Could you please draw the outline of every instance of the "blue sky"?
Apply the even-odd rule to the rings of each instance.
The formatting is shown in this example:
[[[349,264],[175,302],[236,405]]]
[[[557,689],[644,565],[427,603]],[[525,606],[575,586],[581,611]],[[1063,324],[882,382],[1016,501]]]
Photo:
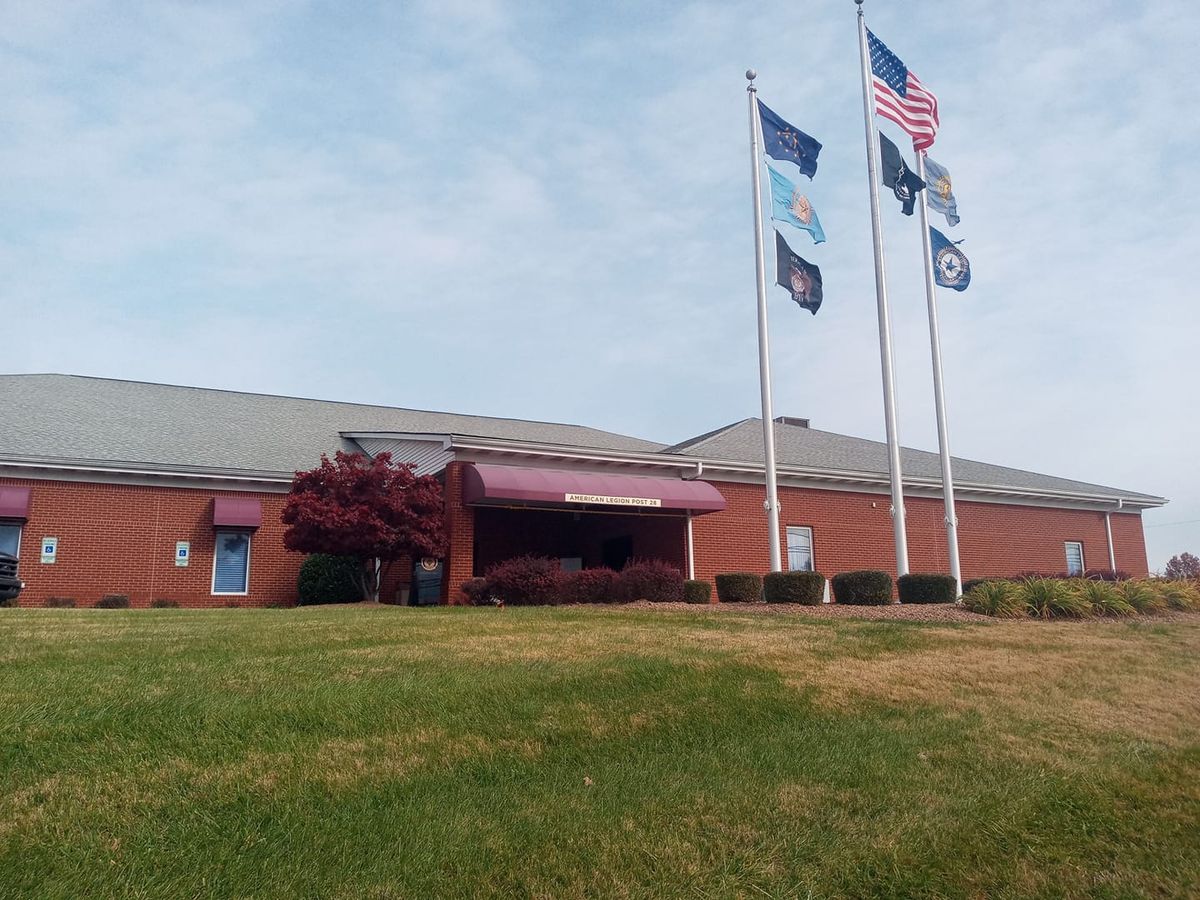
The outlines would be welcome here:
[[[881,439],[883,430],[854,6],[850,0],[815,3],[252,2],[180,3],[6,2],[0,105],[0,289],[6,372],[56,371],[562,421],[567,420],[671,442],[758,413],[753,257],[744,69],[757,68],[762,99],[825,144],[810,194],[830,240],[804,254],[823,269],[826,302],[817,318],[797,309],[781,288],[770,290],[776,413],[810,417],[815,427]],[[900,5],[867,0],[868,23],[939,97],[942,125],[932,156],[952,170],[974,282],[966,293],[942,292],[941,306],[952,450],[958,455],[1170,496],[1172,504],[1145,517],[1152,567],[1181,550],[1200,552],[1200,480],[1195,473],[1200,322],[1192,263],[1200,246],[1200,122],[1186,101],[1200,10],[1180,3],[925,2]],[[897,357],[901,438],[906,445],[936,449],[918,229],[888,203],[883,220]]]

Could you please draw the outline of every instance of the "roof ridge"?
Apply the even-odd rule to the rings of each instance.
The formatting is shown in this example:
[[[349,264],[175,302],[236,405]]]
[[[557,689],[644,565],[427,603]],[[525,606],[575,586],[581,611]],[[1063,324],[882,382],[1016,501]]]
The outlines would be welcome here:
[[[79,379],[96,382],[100,381],[170,388],[181,390],[231,394],[271,399],[292,400],[304,402],[414,413],[418,413],[545,425],[591,431],[651,443],[659,443],[645,438],[620,432],[615,432],[576,423],[557,422],[545,420],[417,408],[379,404],[296,396],[287,394],[273,394],[261,392],[170,383],[56,372],[34,373],[0,373],[0,378],[47,377]]]
[[[721,434],[754,419],[747,418],[737,421],[664,448],[658,452],[666,454],[697,446]]]

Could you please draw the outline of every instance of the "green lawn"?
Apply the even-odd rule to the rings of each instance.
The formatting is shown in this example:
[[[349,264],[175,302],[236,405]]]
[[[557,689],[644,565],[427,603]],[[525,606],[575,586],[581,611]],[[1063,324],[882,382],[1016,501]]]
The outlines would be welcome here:
[[[954,625],[612,609],[382,609],[139,611],[0,610],[0,897],[62,897],[863,896],[1183,896],[1200,894],[1200,620]]]

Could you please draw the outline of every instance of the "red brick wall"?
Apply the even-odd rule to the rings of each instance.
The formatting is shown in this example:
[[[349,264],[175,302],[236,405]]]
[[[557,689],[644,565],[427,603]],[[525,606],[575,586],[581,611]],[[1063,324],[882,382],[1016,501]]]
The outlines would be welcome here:
[[[187,606],[259,606],[271,603],[291,603],[295,600],[296,578],[303,556],[283,549],[280,516],[286,495],[280,494],[10,479],[4,478],[0,483],[26,485],[31,488],[30,514],[21,534],[19,573],[27,585],[19,600],[22,606],[40,606],[50,596],[73,598],[80,607],[92,606],[104,594],[127,594],[136,607],[148,606],[153,599],[171,599]],[[211,588],[215,535],[211,521],[214,496],[252,496],[262,502],[263,523],[251,539],[248,595],[242,596],[212,595]],[[40,563],[40,541],[49,535],[59,539],[55,564]],[[174,565],[175,542],[190,541],[190,560],[187,568]]]
[[[446,510],[446,522],[449,541],[449,551],[443,572],[443,599],[450,603],[466,603],[465,597],[461,591],[462,583],[473,576],[474,514],[474,508],[463,505],[461,473],[464,463],[452,462],[447,465],[444,476],[444,499]]]
[[[960,559],[964,578],[1012,574],[1029,570],[1059,572],[1066,569],[1064,541],[1082,541],[1087,567],[1108,568],[1107,542],[1102,512],[958,501]],[[813,530],[815,568],[827,575],[866,567],[896,572],[889,496],[883,495],[780,487],[782,552],[786,563],[786,525],[810,526]],[[728,503],[725,511],[697,517],[693,523],[697,578],[709,580],[722,571],[769,571],[763,487],[749,484],[714,482]],[[910,570],[916,572],[948,572],[942,500],[938,499],[906,498]],[[1147,575],[1148,568],[1140,513],[1113,513],[1112,522],[1117,567],[1136,575]]]

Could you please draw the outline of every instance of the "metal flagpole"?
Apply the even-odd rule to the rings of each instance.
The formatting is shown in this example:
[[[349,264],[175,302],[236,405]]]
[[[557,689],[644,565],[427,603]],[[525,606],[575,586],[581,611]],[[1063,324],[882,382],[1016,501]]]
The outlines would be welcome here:
[[[936,285],[933,265],[926,196],[931,187],[927,186],[919,204],[920,222],[923,242],[925,283],[930,337],[935,403],[945,514],[945,522],[950,571],[956,582],[958,595],[962,595],[962,585],[951,460],[948,438],[948,430],[942,372],[942,365],[936,295]],[[917,151],[917,175],[925,181],[925,152]]]
[[[899,577],[908,574],[908,558],[900,454],[898,438],[891,329],[884,270],[884,260],[879,202],[879,175],[878,144],[874,122],[874,98],[862,0],[855,0],[857,5],[858,31],[863,91],[864,117],[866,137],[872,222],[878,321],[891,491],[891,501],[897,570]]]
[[[775,449],[771,393],[765,272],[765,262],[760,174],[761,160],[761,138],[755,85],[756,71],[747,69],[750,130],[756,259],[759,366],[764,440],[764,458],[766,493],[765,507],[767,514],[771,572],[777,572],[782,570]]]

